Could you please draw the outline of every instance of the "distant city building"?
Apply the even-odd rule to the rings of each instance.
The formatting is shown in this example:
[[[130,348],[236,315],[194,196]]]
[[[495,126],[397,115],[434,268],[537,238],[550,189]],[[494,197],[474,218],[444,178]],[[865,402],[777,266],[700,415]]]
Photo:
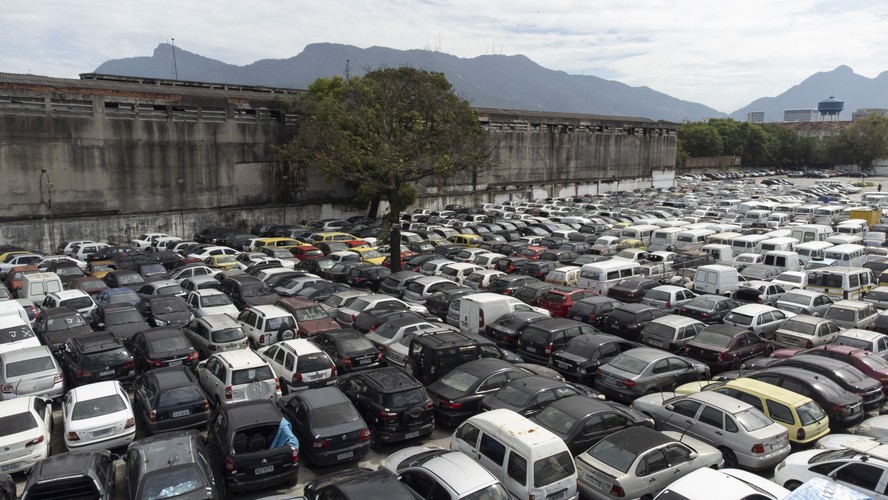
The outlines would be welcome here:
[[[852,113],[852,121],[873,114],[880,116],[888,116],[888,109],[884,108],[859,108]]]
[[[756,111],[747,113],[747,121],[750,123],[764,123],[764,112],[760,111]]]
[[[817,109],[811,108],[807,109],[790,109],[784,110],[784,122],[814,122],[819,121],[819,113]]]

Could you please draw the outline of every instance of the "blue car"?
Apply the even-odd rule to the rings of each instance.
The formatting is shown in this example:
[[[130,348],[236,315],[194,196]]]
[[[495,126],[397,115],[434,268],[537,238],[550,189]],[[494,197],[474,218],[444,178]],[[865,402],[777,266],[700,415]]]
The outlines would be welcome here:
[[[140,298],[138,294],[132,289],[125,287],[121,287],[117,288],[110,288],[102,291],[93,298],[98,307],[102,307],[109,304],[127,303],[135,306],[139,304]]]

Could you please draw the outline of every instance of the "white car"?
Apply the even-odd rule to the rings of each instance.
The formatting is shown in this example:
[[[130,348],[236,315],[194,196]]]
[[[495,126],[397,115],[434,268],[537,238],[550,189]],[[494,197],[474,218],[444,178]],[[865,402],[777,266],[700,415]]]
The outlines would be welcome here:
[[[203,275],[214,276],[220,271],[205,265],[190,265],[176,270],[170,275],[170,279],[177,281],[181,286],[181,282],[185,279]]]
[[[209,246],[201,249],[194,253],[188,255],[189,258],[194,258],[202,260],[212,256],[226,255],[237,256],[240,252],[232,248],[220,246]]]
[[[888,360],[888,335],[868,330],[856,329],[847,329],[834,339],[833,343],[837,344],[850,346],[864,349],[879,355],[884,359]]]
[[[253,348],[257,349],[263,346],[267,346],[280,341],[296,338],[297,324],[295,317],[288,311],[280,307],[272,305],[260,305],[247,308],[240,312],[236,318],[243,328],[247,335]]]
[[[775,333],[781,326],[786,319],[797,315],[796,314],[783,311],[771,306],[760,304],[747,304],[735,308],[723,318],[723,324],[734,326],[751,330],[762,338],[771,339],[775,338]]]
[[[733,469],[727,468],[719,470],[708,468],[702,468],[694,471],[671,484],[654,499],[660,499],[711,500],[714,496],[714,492],[718,492],[717,496],[718,500],[740,500],[753,499],[764,500],[768,499],[779,500],[789,495],[790,491],[761,476],[739,469]]]
[[[241,349],[214,354],[206,360],[199,363],[197,367],[197,374],[200,386],[216,406],[246,400],[269,399],[276,400],[281,397],[279,382],[270,365],[256,353],[249,349]]]
[[[65,290],[48,294],[45,298],[42,304],[43,309],[47,308],[68,307],[80,313],[83,318],[88,319],[92,317],[97,306],[89,294],[81,290]]]
[[[232,319],[237,318],[239,311],[226,294],[218,290],[212,289],[190,291],[185,300],[192,312],[194,316],[198,318],[210,315],[221,314],[228,314]]]
[[[126,446],[134,440],[136,430],[134,414],[127,394],[118,381],[106,381],[84,385],[71,389],[66,395],[63,401],[62,412],[64,423],[64,441],[68,451],[83,450],[105,450]]]
[[[888,470],[888,451],[884,445],[874,447],[864,445],[857,450],[851,448],[836,450],[826,450],[818,449],[802,451],[791,454],[776,467],[774,473],[774,482],[790,490],[794,490],[811,479],[818,478],[850,488],[877,500],[887,500],[884,478]]]
[[[16,350],[27,347],[41,346],[40,340],[36,336],[30,324],[17,315],[0,316],[0,352],[7,352]]]
[[[279,342],[269,347],[260,349],[258,352],[271,366],[280,383],[282,395],[292,391],[335,385],[337,381],[335,365],[331,358],[322,350],[307,339],[295,339]]]
[[[427,495],[427,487],[434,491],[434,498],[455,500],[464,499],[506,500],[513,497],[501,482],[481,464],[461,451],[454,451],[434,447],[412,446],[400,450],[388,456],[379,466],[392,472],[409,489],[419,496]]]
[[[144,251],[148,249],[154,241],[160,238],[168,237],[168,235],[164,233],[146,233],[141,235],[137,238],[131,240],[131,244],[139,249]]]
[[[51,403],[40,397],[30,396],[0,402],[0,472],[11,474],[17,472],[29,470],[35,463],[50,455],[50,439],[52,431],[52,410]]]

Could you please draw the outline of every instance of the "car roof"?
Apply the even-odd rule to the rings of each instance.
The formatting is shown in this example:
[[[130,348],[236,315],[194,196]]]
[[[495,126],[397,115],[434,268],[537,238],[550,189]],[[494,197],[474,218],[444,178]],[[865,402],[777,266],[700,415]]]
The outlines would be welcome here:
[[[94,466],[96,456],[101,455],[111,456],[109,451],[74,451],[51,456],[37,462],[32,470],[26,486],[36,483],[43,483],[54,479],[68,477],[86,475]]]
[[[214,314],[203,316],[197,319],[206,323],[209,328],[213,330],[223,328],[235,328],[240,327],[240,324],[233,318],[227,314],[223,313]]]
[[[227,412],[229,416],[227,424],[229,428],[237,428],[262,423],[267,423],[271,422],[278,423],[282,420],[282,416],[275,403],[270,400],[264,399],[262,400],[242,401],[221,406],[222,410]]]
[[[691,399],[712,405],[733,414],[742,411],[753,408],[751,405],[733,397],[711,391],[703,391],[686,396],[686,398]]]
[[[602,411],[606,411],[613,410],[613,406],[608,403],[583,395],[575,395],[566,397],[553,402],[549,404],[564,413],[576,418],[581,418],[586,415]]]
[[[143,469],[141,474],[146,474],[157,470],[170,468],[194,462],[202,438],[199,432],[195,430],[166,432],[165,433],[140,439],[130,444],[127,450],[140,449],[145,459],[138,465]]]
[[[192,385],[194,381],[189,372],[187,367],[183,366],[172,366],[157,368],[149,371],[143,376],[155,379],[159,387],[177,387],[185,385]]]
[[[675,441],[674,439],[660,432],[650,428],[637,426],[622,430],[612,434],[605,438],[609,442],[616,443],[619,447],[636,455],[649,450]]]
[[[33,400],[36,396],[28,396],[26,397],[18,397],[8,400],[0,401],[0,408],[4,416],[22,413],[30,410],[32,406]]]
[[[652,320],[652,323],[662,324],[674,327],[686,326],[685,325],[703,323],[693,318],[672,314],[668,314],[665,316],[660,317]]]
[[[18,361],[28,360],[48,355],[52,355],[50,348],[44,345],[37,345],[39,346],[34,346],[19,348],[4,352],[0,352],[0,358],[2,358],[6,364]]]
[[[312,353],[321,352],[321,349],[307,339],[293,339],[289,340],[285,340],[277,343],[280,347],[291,350],[300,356]]]
[[[882,337],[886,337],[886,335],[878,332],[868,330],[858,329],[847,329],[838,336],[841,337],[847,337],[859,339],[869,341],[873,341],[878,339]]]
[[[676,356],[664,350],[650,347],[637,347],[623,352],[622,354],[629,355],[634,358],[638,359],[642,361],[651,362],[666,357],[676,357]]]
[[[392,393],[423,386],[418,381],[400,369],[395,367],[385,367],[363,372],[359,375],[379,391],[385,393]]]
[[[565,384],[562,382],[546,376],[536,375],[533,375],[512,380],[505,384],[515,387],[523,392],[534,393],[547,388],[564,386]]]
[[[311,408],[320,408],[342,403],[349,403],[349,399],[337,387],[323,387],[321,388],[309,389],[296,393],[299,398]]]
[[[461,497],[497,481],[495,477],[486,469],[467,455],[460,451],[443,450],[428,450],[429,456],[416,465],[426,469],[450,487]],[[411,456],[404,461],[411,461]]]
[[[214,354],[210,357],[217,357],[230,366],[236,368],[253,367],[267,365],[267,364],[260,356],[250,349],[238,349]]]

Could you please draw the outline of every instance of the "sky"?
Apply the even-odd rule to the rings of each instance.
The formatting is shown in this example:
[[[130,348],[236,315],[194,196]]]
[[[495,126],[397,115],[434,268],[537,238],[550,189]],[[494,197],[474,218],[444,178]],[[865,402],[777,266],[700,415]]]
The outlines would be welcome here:
[[[858,74],[872,79],[888,68],[888,7],[884,0],[815,1],[811,0],[639,0],[635,1],[515,0],[327,0],[322,2],[255,0],[140,0],[28,0],[5,3],[0,19],[0,72],[76,78],[79,73],[91,72],[106,60],[151,55],[156,45],[173,40],[178,48],[231,64],[245,65],[260,59],[285,59],[299,54],[307,44],[329,42],[363,47],[380,46],[404,50],[429,48],[467,59],[486,54],[525,55],[545,68],[614,80],[633,86],[646,86],[679,99],[700,103],[729,114],[758,98],[778,95],[812,75],[847,64]]]

